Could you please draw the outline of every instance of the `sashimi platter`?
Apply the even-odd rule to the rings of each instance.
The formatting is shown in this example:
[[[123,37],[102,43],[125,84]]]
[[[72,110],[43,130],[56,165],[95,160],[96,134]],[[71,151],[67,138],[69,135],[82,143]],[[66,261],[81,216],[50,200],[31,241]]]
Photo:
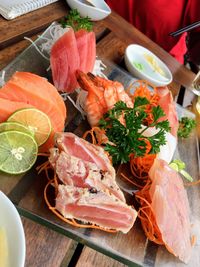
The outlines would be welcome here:
[[[144,80],[138,80],[123,69],[105,59],[99,57],[96,51],[96,41],[91,22],[86,18],[81,18],[76,10],[72,10],[62,23],[55,22],[35,41],[19,56],[5,68],[0,73],[0,187],[16,205],[21,214],[56,230],[103,253],[131,266],[198,266],[200,260],[200,194],[198,144],[194,114],[176,104],[168,87],[156,87]]]

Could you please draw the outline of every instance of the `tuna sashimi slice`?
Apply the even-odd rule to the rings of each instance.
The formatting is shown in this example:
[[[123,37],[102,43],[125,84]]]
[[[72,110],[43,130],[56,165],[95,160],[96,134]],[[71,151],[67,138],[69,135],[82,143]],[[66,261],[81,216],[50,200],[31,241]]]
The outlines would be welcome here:
[[[191,253],[190,231],[191,227],[189,217],[189,205],[186,191],[184,188],[183,182],[181,178],[177,172],[170,168],[164,160],[160,160],[156,159],[153,165],[150,170],[149,175],[152,181],[151,187],[149,192],[152,203],[151,204],[157,224],[162,235],[163,241],[167,249],[181,260],[186,263],[190,260]]]
[[[95,193],[85,188],[78,188],[71,186],[63,185],[59,185],[58,190],[58,194],[56,198],[56,209],[66,218],[70,219],[74,218],[81,221],[85,223],[91,223],[109,229],[115,229],[124,233],[127,233],[132,227],[134,223],[137,216],[137,212],[134,209],[107,192],[100,192],[96,191]]]
[[[60,91],[68,92],[69,93],[74,91],[76,87],[77,83],[77,81],[75,75],[75,71],[79,68],[80,64],[80,61],[75,34],[72,28],[69,28],[69,30],[63,34],[63,36],[58,39],[54,44],[52,47],[50,57],[50,61],[53,79],[54,84],[56,88]]]
[[[113,178],[109,172],[100,170],[95,163],[92,163],[76,157],[72,156],[67,153],[63,151],[59,154],[55,153],[55,149],[51,149],[51,155],[49,159],[57,173],[58,177],[64,184],[68,185],[72,185],[76,187],[79,187],[93,189],[100,191],[108,191],[120,200],[126,202],[123,194],[116,182]]]
[[[96,56],[96,41],[94,32],[89,32],[83,29],[81,29],[75,33],[80,60],[80,65],[79,69],[85,73],[90,72],[93,70],[95,62]]]
[[[162,120],[169,120],[169,122],[171,129],[171,134],[175,136],[176,138],[179,125],[178,118],[176,110],[175,102],[173,101],[173,97],[171,93],[167,87],[163,87],[165,88],[156,88],[156,93],[159,95],[160,99],[158,102],[158,103],[160,106],[164,111],[166,115],[167,116],[162,117]]]

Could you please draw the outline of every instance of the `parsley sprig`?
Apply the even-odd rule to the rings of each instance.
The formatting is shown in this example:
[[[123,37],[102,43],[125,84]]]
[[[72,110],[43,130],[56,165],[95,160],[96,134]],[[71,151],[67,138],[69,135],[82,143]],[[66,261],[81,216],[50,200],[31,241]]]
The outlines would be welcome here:
[[[100,121],[99,124],[100,127],[105,130],[107,136],[110,142],[105,145],[105,149],[112,156],[113,164],[121,163],[125,163],[129,161],[130,154],[134,154],[135,157],[142,157],[146,152],[147,140],[149,141],[152,147],[149,154],[154,154],[160,152],[160,146],[166,144],[165,136],[165,132],[170,131],[169,122],[166,120],[159,122],[158,120],[165,115],[163,111],[160,106],[152,107],[152,113],[153,121],[149,125],[145,125],[146,123],[145,119],[146,119],[148,115],[146,111],[145,112],[146,105],[150,104],[146,97],[136,97],[133,108],[128,108],[124,102],[120,101],[115,104],[114,108],[108,111]],[[149,127],[154,127],[157,129],[159,129],[157,133],[150,137],[146,137],[144,133]]]
[[[178,136],[184,138],[190,137],[189,136],[191,132],[196,126],[196,121],[194,119],[187,117],[182,117],[179,121]]]
[[[89,17],[84,17],[82,18],[79,13],[77,9],[72,9],[66,17],[62,20],[61,19],[61,24],[63,28],[68,27],[66,26],[70,26],[75,30],[73,31],[77,31],[81,29],[84,29],[88,31],[92,31],[92,23]]]

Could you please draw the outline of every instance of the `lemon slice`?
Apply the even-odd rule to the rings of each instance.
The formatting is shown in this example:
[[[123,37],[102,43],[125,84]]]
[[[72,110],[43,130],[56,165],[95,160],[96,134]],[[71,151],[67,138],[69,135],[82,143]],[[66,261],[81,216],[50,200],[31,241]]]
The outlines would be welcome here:
[[[6,232],[4,228],[0,227],[0,266],[2,266],[7,267],[8,265],[8,244],[7,239]]]
[[[33,136],[34,136],[34,133],[28,129],[29,128],[20,123],[16,122],[2,122],[4,123],[0,123],[0,132],[12,130],[21,131],[19,132],[24,132]]]
[[[12,121],[20,123],[26,126],[30,131],[34,133],[34,136],[38,145],[39,146],[46,142],[48,138],[50,135],[52,129],[51,122],[49,118],[46,114],[39,110],[35,108],[26,108],[15,111],[10,117],[9,117],[7,121]]]
[[[0,171],[11,174],[18,174],[23,173],[27,171],[32,167],[35,162],[37,158],[38,148],[38,146],[34,138],[29,134],[17,131],[5,131],[0,133]]]

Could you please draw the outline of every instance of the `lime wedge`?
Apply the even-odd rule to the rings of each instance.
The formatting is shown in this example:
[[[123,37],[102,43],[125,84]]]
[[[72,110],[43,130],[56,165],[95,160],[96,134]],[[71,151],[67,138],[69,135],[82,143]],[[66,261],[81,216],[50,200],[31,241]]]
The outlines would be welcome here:
[[[39,110],[35,108],[26,108],[15,111],[10,117],[9,117],[7,121],[12,121],[20,123],[26,126],[30,131],[34,133],[34,136],[38,145],[39,146],[46,142],[48,138],[50,135],[52,129],[51,122],[49,118],[46,114]]]
[[[34,136],[34,133],[28,129],[29,128],[20,123],[16,122],[7,122],[9,121],[1,123],[0,124],[0,132],[14,130],[22,132],[24,132],[33,136]]]
[[[0,171],[11,174],[18,174],[23,173],[27,171],[32,167],[35,162],[37,158],[38,148],[38,146],[34,138],[30,135],[29,134],[17,131],[5,131],[0,133]]]

